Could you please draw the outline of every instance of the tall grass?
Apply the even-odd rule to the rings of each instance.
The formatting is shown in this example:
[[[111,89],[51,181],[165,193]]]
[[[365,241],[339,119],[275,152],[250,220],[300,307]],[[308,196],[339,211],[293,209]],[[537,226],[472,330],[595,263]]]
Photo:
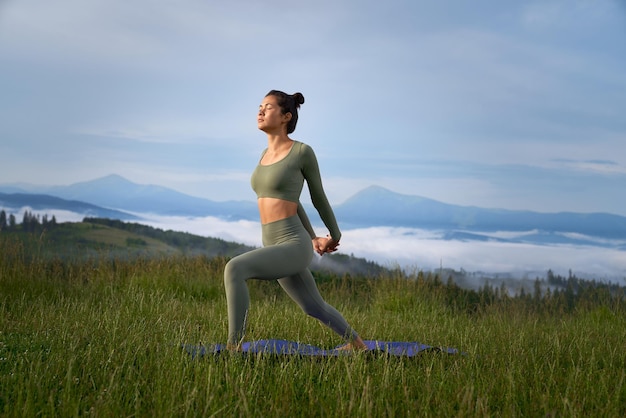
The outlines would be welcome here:
[[[320,291],[366,339],[416,341],[437,346],[452,346],[467,354],[457,355],[429,352],[410,359],[361,354],[336,358],[317,358],[227,354],[194,360],[180,348],[181,344],[219,343],[225,340],[227,324],[222,272],[226,259],[195,257],[119,261],[99,259],[78,262],[33,260],[26,262],[20,243],[0,241],[0,413],[4,416],[372,416],[626,416],[625,354],[626,322],[622,305],[607,303],[589,304],[559,315],[548,314],[513,298],[504,303],[494,303],[477,310],[460,310],[451,304],[446,294],[427,280],[392,277],[373,279],[325,276],[320,279]],[[342,343],[331,331],[302,314],[274,282],[252,281],[248,340],[272,338],[295,340],[328,348]]]

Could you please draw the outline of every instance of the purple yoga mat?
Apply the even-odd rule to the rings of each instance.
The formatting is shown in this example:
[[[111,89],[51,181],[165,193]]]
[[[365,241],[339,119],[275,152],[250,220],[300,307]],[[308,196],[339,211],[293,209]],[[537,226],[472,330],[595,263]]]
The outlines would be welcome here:
[[[331,349],[324,349],[311,345],[285,340],[271,339],[242,343],[242,353],[255,354],[261,353],[268,354],[293,355],[306,356],[324,356],[328,357],[333,356],[349,355],[353,353],[349,351],[340,351],[335,348]],[[437,351],[450,354],[460,354],[457,349],[445,347],[436,347],[416,342],[390,342],[371,340],[364,340],[369,352],[378,353],[395,356],[404,356],[411,357],[425,351]],[[202,357],[208,355],[212,355],[227,351],[225,344],[215,344],[213,345],[183,345],[182,347],[193,357]]]

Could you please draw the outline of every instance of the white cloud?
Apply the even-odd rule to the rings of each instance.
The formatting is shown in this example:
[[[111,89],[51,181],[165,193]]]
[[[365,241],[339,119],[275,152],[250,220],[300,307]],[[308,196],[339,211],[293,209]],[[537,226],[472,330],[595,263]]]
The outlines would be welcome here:
[[[586,172],[609,175],[626,175],[626,160],[623,165],[614,161],[602,160],[580,160],[558,159],[553,162],[558,166],[561,166],[571,170],[582,172]],[[620,150],[615,157],[620,158],[624,155],[624,151]]]
[[[471,272],[502,273],[515,273],[521,275],[528,273],[544,274],[549,268],[557,274],[566,275],[571,270],[580,277],[603,279],[626,279],[626,252],[618,250],[588,246],[513,244],[513,243],[442,240],[439,232],[409,228],[373,227],[369,228],[344,230],[339,252],[367,259],[387,267],[399,266],[408,270],[436,270],[440,267]],[[214,218],[149,217],[144,223],[160,228],[178,230],[205,236],[211,236],[261,247],[260,225],[257,221],[228,222]],[[509,238],[531,233],[514,233],[502,231],[493,236]]]
[[[204,217],[194,218],[174,216],[163,216],[147,214],[136,214],[143,218],[141,223],[165,230],[171,230],[191,233],[200,236],[221,238],[228,241],[232,241],[254,246],[262,246],[261,240],[260,225],[258,222],[246,221],[229,222],[213,217]]]
[[[613,277],[617,276],[626,277],[626,257],[623,251],[592,247],[560,245],[540,245],[448,240],[442,240],[431,232],[393,228],[369,228],[345,231],[342,240],[342,250],[383,263],[395,264],[427,270],[437,269],[441,266],[457,270],[464,269],[468,271],[481,271],[493,273],[536,271],[546,271],[550,269],[561,274],[566,274],[568,270],[593,274],[602,277],[608,276]]]

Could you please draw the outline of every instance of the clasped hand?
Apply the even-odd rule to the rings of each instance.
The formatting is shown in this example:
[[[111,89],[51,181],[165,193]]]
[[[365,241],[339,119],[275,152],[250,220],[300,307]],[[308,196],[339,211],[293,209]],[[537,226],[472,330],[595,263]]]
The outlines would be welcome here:
[[[317,253],[321,256],[326,253],[331,253],[336,251],[340,241],[336,241],[329,236],[326,237],[316,237],[312,240],[314,249]]]

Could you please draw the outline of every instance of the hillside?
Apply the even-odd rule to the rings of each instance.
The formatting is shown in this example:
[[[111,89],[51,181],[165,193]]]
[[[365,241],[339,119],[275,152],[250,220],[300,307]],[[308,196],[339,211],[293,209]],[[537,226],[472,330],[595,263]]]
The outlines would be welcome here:
[[[220,256],[233,256],[248,251],[251,247],[210,237],[206,238],[182,232],[166,231],[139,224],[99,218],[86,218],[81,222],[68,222],[45,226],[37,225],[26,232],[21,225],[14,230],[5,230],[1,232],[0,237],[21,241],[32,256],[77,260],[83,260],[87,258],[117,258],[124,259],[140,257],[154,258],[181,255],[195,255],[202,254],[209,257]]]
[[[83,222],[71,222],[42,225],[29,223],[29,230],[25,232],[23,224],[16,226],[14,230],[0,230],[0,238],[19,240],[33,257],[38,256],[54,259],[84,260],[90,258],[128,259],[137,258],[164,258],[174,256],[191,256],[202,255],[210,258],[219,256],[232,257],[253,249],[253,247],[212,237],[203,237],[188,233],[156,228],[138,223],[102,218],[84,218]],[[311,270],[339,274],[354,274],[375,277],[390,271],[364,259],[341,254],[330,254],[323,257],[315,257],[311,265]]]

